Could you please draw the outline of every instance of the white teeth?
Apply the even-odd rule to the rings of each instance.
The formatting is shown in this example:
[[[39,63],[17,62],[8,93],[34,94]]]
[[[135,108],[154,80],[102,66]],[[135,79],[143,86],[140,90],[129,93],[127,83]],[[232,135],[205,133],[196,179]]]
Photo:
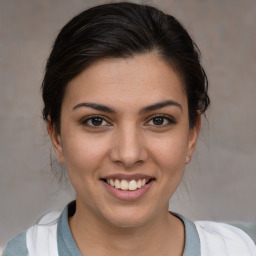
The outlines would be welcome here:
[[[129,183],[129,190],[136,190],[137,188],[137,184],[135,180],[131,180]]]
[[[124,180],[121,180],[121,185],[120,186],[121,190],[128,190],[129,189],[129,185],[128,181]]]
[[[149,181],[145,179],[143,179],[133,180],[129,181],[122,179],[123,180],[115,179],[107,179],[107,183],[113,187],[118,188],[116,189],[127,190],[133,191],[138,189],[144,186]]]
[[[141,180],[138,180],[137,184],[137,188],[141,188],[142,184]]]
[[[117,178],[115,181],[115,186],[117,189],[121,188],[121,185],[119,180]]]
[[[111,186],[115,186],[115,181],[112,179],[110,179],[109,183]]]

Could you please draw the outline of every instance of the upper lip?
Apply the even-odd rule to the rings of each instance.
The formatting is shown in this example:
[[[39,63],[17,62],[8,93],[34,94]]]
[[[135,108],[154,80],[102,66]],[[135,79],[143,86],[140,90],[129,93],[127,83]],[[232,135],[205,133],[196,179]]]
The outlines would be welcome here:
[[[138,173],[136,174],[126,174],[120,173],[118,174],[114,174],[103,177],[100,179],[113,179],[128,180],[128,181],[133,180],[144,179],[148,180],[153,179],[155,178],[153,177],[152,176]]]

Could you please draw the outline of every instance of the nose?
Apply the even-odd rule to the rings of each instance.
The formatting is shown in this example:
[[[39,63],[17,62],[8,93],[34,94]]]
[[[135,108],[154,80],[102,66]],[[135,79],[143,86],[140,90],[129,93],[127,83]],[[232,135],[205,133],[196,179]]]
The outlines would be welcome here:
[[[126,168],[130,168],[138,164],[145,162],[147,157],[147,153],[146,148],[143,142],[143,138],[138,130],[134,127],[130,126],[131,127],[127,127],[119,128],[113,137],[113,146],[111,149],[110,155],[111,161],[124,166]]]

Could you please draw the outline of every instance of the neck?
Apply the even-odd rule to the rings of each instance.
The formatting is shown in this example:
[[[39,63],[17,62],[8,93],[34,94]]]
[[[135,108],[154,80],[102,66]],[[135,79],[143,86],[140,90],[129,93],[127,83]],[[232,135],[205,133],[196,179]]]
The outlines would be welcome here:
[[[165,256],[166,255],[182,255],[184,248],[184,227],[182,221],[168,212],[168,206],[149,222],[137,227],[118,227],[104,220],[95,214],[86,210],[77,202],[76,212],[73,217],[70,218],[69,223],[71,230],[77,245],[82,254],[82,255],[95,256],[100,255],[113,256],[120,255],[125,256],[136,255],[140,256],[159,255]]]

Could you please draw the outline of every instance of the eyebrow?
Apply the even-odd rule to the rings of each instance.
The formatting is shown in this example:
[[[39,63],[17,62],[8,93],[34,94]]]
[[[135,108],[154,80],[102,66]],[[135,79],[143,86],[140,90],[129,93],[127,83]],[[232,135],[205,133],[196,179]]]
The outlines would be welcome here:
[[[84,103],[80,103],[76,105],[73,109],[74,110],[81,107],[87,107],[97,110],[113,114],[117,113],[116,111],[104,105],[100,104],[87,102],[82,102]]]
[[[179,103],[172,100],[167,100],[165,101],[156,103],[143,108],[139,111],[139,114],[144,114],[151,111],[163,108],[169,106],[173,106],[177,107],[183,112],[182,106]],[[117,113],[117,111],[111,108],[104,105],[95,103],[87,102],[82,102],[73,107],[73,111],[74,110],[81,107],[88,107],[96,110],[101,111],[108,113],[115,114]]]
[[[167,100],[162,102],[161,102],[145,107],[139,111],[139,114],[144,114],[151,111],[163,108],[163,107],[172,106],[178,107],[181,111],[182,113],[183,111],[181,104],[179,104],[179,103],[172,100]]]

